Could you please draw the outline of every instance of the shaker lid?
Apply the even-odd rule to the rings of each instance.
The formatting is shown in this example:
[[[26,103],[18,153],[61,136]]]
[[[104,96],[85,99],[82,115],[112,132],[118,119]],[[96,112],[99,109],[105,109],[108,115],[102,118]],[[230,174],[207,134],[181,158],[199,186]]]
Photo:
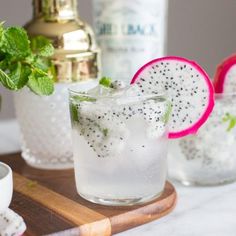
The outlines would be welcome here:
[[[34,13],[35,17],[38,17],[43,16],[46,21],[64,21],[68,20],[73,19],[78,16],[77,15],[77,1],[75,0],[33,0],[34,9]]]

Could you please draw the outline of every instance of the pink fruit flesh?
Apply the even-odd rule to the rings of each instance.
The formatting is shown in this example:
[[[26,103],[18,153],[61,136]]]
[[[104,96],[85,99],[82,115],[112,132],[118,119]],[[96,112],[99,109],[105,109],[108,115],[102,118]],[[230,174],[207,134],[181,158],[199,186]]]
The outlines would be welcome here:
[[[216,94],[217,93],[222,93],[226,90],[229,92],[233,92],[235,86],[233,87],[231,82],[232,81],[226,81],[230,79],[228,76],[228,74],[232,68],[232,67],[236,65],[236,55],[233,55],[223,61],[217,68],[216,74],[214,78],[214,82],[213,82]],[[236,78],[231,78],[234,80],[236,84]],[[230,82],[229,83],[226,85],[226,82]],[[225,87],[227,86],[232,86],[232,87]]]
[[[209,77],[203,69],[196,63],[187,59],[178,57],[165,57],[157,59],[151,61],[139,69],[132,79],[131,84],[137,83],[142,90],[143,93],[158,93],[158,91],[166,91],[168,97],[172,104],[172,116],[170,119],[169,138],[179,138],[191,134],[195,134],[199,128],[203,125],[213,110],[214,104],[214,90]]]

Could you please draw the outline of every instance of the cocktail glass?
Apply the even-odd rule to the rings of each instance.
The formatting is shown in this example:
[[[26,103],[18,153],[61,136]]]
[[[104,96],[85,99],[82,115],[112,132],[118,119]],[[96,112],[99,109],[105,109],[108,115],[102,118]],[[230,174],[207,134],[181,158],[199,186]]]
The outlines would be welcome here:
[[[172,141],[168,158],[169,166],[169,172],[170,176],[186,185],[217,185],[231,182],[236,180],[236,155],[235,151],[236,143],[236,94],[216,94],[215,97],[216,98],[214,110],[207,122],[203,126],[196,135],[185,137],[179,140]]]
[[[70,108],[72,123],[72,129],[75,173],[77,192],[84,198],[92,202],[105,205],[119,205],[117,206],[140,204],[151,200],[161,195],[163,191],[165,184],[167,172],[167,150],[168,140],[167,135],[169,106],[169,102],[162,96],[155,95],[141,96],[131,96],[127,95],[115,96],[91,96],[85,93],[81,93],[75,88],[70,89]]]

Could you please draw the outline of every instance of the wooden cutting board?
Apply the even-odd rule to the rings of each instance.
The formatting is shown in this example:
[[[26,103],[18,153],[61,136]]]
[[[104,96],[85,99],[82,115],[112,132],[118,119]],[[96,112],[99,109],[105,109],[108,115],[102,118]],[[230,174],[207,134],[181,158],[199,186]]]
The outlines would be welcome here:
[[[77,193],[75,187],[75,183],[73,170],[53,171],[49,171],[39,170],[29,167],[20,156],[20,154],[0,156],[0,161],[4,162],[11,166],[14,172],[14,191],[12,203],[10,207],[22,216],[26,222],[27,228],[26,235],[46,235],[50,234],[63,235],[86,236],[108,236],[149,222],[164,216],[172,211],[176,203],[176,192],[174,188],[170,183],[166,182],[165,190],[161,197],[147,204],[133,207],[107,207],[91,203],[81,198]]]

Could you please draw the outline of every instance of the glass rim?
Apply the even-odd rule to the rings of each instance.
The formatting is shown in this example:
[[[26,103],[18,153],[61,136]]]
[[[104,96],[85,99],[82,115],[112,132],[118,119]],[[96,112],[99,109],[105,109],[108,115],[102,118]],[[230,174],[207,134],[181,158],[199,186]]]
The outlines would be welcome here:
[[[69,94],[71,96],[76,96],[87,97],[93,99],[100,99],[104,98],[109,99],[113,99],[121,97],[122,99],[122,94],[112,95],[94,95],[88,94],[85,90],[84,92],[77,89],[75,85],[74,85],[68,88]],[[124,97],[128,99],[130,98],[134,98],[132,99],[138,98],[142,98],[141,101],[154,98],[158,99],[158,98],[166,100],[170,100],[170,98],[166,92],[164,91],[160,91],[157,93],[144,94],[136,95],[127,95]],[[236,98],[236,92],[231,92],[229,93],[214,93],[214,97],[216,100],[219,99],[225,99],[231,97]]]
[[[68,88],[69,94],[71,96],[76,96],[87,97],[93,99],[100,99],[104,98],[109,99],[115,99],[120,97],[121,99],[123,94],[109,95],[93,95],[89,94],[85,91],[86,92],[79,91],[74,89],[74,86],[72,86]],[[155,98],[157,99],[158,98],[166,100],[168,100],[168,95],[163,91],[161,91],[157,93],[145,94],[135,95],[137,94],[131,95],[127,95],[124,97],[128,99],[130,98],[134,98],[132,99],[139,98],[143,98],[140,100],[143,100]]]

